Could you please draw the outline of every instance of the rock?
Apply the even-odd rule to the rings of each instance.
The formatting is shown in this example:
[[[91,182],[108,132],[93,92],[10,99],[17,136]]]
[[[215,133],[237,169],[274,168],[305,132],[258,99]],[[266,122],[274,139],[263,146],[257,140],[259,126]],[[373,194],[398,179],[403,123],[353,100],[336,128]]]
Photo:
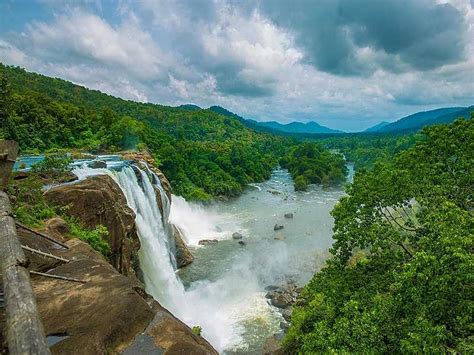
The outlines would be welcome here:
[[[98,160],[94,160],[90,162],[89,161],[88,166],[91,168],[96,169],[103,168],[107,168],[107,165],[105,161]]]
[[[126,152],[120,153],[124,160],[129,160],[134,162],[140,166],[142,162],[146,162],[151,171],[155,173],[159,179],[162,186],[169,200],[171,201],[172,189],[170,184],[168,180],[165,175],[161,171],[161,170],[156,167],[154,159],[150,153],[146,151],[140,152]]]
[[[289,307],[292,303],[293,301],[292,297],[288,293],[282,292],[275,292],[275,293],[271,299],[271,304],[276,307],[279,308],[285,308]]]
[[[238,244],[242,246],[245,246],[246,244],[247,243],[243,241],[239,241]]]
[[[211,240],[209,239],[203,239],[205,240],[201,240],[197,243],[200,245],[213,245],[218,243],[218,240],[216,239]]]
[[[44,196],[51,202],[59,206],[68,206],[67,213],[83,222],[86,227],[93,228],[99,225],[104,225],[109,233],[107,240],[111,248],[110,259],[111,264],[121,273],[125,275],[135,275],[139,268],[138,253],[140,246],[135,223],[135,214],[128,206],[125,196],[115,181],[109,175],[100,175],[90,177],[73,184],[63,185],[49,189]]]
[[[275,285],[268,285],[270,286],[266,286],[265,289],[267,291],[273,291],[278,289],[279,287]]]
[[[284,214],[284,217],[287,219],[291,219],[295,216],[294,215],[293,213],[288,213]]]
[[[68,224],[62,218],[58,217],[54,217],[54,218],[49,219],[44,222],[45,231],[49,234],[56,238],[59,238],[60,241],[63,240],[66,235],[69,234],[70,230]]]
[[[292,313],[293,312],[292,308],[287,308],[283,310],[282,311],[281,313],[283,318],[288,322],[290,322]]]
[[[238,240],[243,238],[242,234],[238,233],[239,232],[235,232],[232,234],[232,238],[235,240]]]
[[[13,175],[13,179],[16,180],[22,180],[28,178],[28,173],[23,171],[18,171],[20,172],[17,172],[13,174],[11,175]]]
[[[265,355],[285,355],[284,350],[281,342],[282,336],[278,334],[274,334],[274,335],[266,339],[266,340],[263,347],[262,352]]]
[[[175,255],[176,260],[178,269],[188,265],[193,262],[194,258],[193,256],[187,247],[183,239],[182,234],[179,228],[172,224],[171,225],[171,229],[175,243],[176,248]]]
[[[279,323],[281,329],[285,332],[288,330],[290,325],[286,321],[282,321],[281,323],[280,321],[280,325]]]
[[[275,224],[274,227],[274,231],[280,230],[284,228],[284,226],[279,224]]]
[[[87,244],[77,239],[67,241],[70,249],[59,252],[61,256],[73,261],[66,263],[61,263],[52,269],[51,273],[87,281],[84,283],[70,282],[38,276],[32,276],[33,289],[36,296],[37,307],[46,335],[61,334],[66,336],[50,348],[52,354],[77,354],[79,349],[81,354],[118,354],[134,348],[137,342],[144,337],[149,337],[149,353],[163,353],[218,354],[204,338],[193,335],[191,329],[179,320],[146,293],[142,285],[120,274],[98,253]]]

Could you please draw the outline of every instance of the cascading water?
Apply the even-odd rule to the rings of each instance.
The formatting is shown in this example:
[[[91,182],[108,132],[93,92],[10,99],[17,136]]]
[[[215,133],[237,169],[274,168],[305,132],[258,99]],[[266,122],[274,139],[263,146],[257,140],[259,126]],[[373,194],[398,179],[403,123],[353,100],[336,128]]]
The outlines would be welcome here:
[[[75,168],[74,172],[81,179],[95,175],[107,174],[115,180],[123,191],[129,206],[135,213],[137,229],[141,244],[139,254],[140,266],[143,272],[146,291],[177,316],[183,316],[185,301],[185,293],[183,285],[175,273],[175,267],[176,263],[169,236],[162,220],[168,218],[169,212],[169,201],[160,184],[158,177],[154,176],[157,188],[160,192],[163,203],[164,217],[163,219],[157,203],[154,187],[147,173],[138,167],[123,166],[120,170],[116,171],[105,169],[92,169],[85,166]]]

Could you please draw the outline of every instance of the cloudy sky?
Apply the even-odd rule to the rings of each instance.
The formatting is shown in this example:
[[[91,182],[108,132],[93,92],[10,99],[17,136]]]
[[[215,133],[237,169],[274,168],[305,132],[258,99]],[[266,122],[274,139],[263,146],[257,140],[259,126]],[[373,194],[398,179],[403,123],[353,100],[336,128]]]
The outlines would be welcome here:
[[[332,128],[354,131],[366,128],[383,120],[391,121],[417,111],[448,106],[474,105],[474,0],[276,0],[272,1],[194,0],[138,0],[134,1],[90,0],[0,0],[0,61],[7,64],[18,65],[28,70],[62,78],[124,98],[171,105],[193,103],[203,107],[218,104],[245,117],[264,121],[277,120],[281,122],[314,120]]]

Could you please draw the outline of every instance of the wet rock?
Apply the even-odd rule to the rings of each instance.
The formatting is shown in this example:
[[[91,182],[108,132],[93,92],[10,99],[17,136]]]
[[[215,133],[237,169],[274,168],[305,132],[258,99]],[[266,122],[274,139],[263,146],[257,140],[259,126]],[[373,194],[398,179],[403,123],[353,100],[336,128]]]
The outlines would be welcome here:
[[[279,287],[275,285],[268,285],[270,286],[266,286],[265,289],[267,291],[273,291],[278,289]]]
[[[284,214],[284,217],[287,219],[291,219],[295,216],[294,215],[293,213],[288,213]]]
[[[213,245],[218,243],[218,240],[216,239],[211,240],[209,239],[203,239],[205,240],[201,240],[197,243],[200,245]]]
[[[284,226],[279,224],[275,224],[274,227],[274,231],[276,231],[280,230],[284,228]]]
[[[271,299],[271,304],[276,307],[279,308],[286,308],[293,304],[293,299],[291,295],[287,293],[283,292],[275,292],[275,293]]]
[[[234,240],[238,240],[243,238],[243,235],[238,232],[234,232],[232,235],[232,237]]]
[[[89,162],[88,166],[91,168],[96,169],[103,168],[107,168],[107,165],[105,161],[98,160],[94,160],[94,161]]]
[[[286,321],[282,321],[281,323],[280,321],[280,325],[279,323],[281,329],[285,332],[288,330],[290,325]]]
[[[187,247],[183,239],[181,230],[173,224],[171,224],[171,229],[172,233],[175,243],[176,248],[175,252],[175,256],[178,269],[188,265],[193,262],[194,258],[192,254]]]
[[[267,338],[264,344],[262,351],[264,355],[285,355],[284,351],[281,340],[282,340],[282,335],[278,334],[275,334],[268,338]]]
[[[292,308],[287,308],[283,310],[282,311],[281,313],[283,318],[288,322],[290,322],[291,318],[291,317],[293,310]]]
[[[246,244],[247,243],[243,241],[239,241],[238,244],[242,246],[245,246]]]

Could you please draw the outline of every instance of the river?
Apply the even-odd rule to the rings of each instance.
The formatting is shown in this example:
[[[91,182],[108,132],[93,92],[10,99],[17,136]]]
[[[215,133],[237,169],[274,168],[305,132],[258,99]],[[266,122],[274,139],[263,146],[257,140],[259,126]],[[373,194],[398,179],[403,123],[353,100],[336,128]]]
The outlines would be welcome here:
[[[295,192],[291,177],[287,171],[278,168],[267,182],[251,185],[239,198],[206,206],[189,203],[179,197],[173,197],[170,220],[182,228],[195,257],[194,263],[177,272],[186,287],[186,293],[201,315],[195,318],[203,330],[203,334],[219,351],[230,354],[239,353],[260,353],[264,340],[279,330],[279,324],[282,319],[279,311],[267,303],[265,287],[271,285],[279,285],[290,278],[303,286],[324,263],[328,256],[328,250],[332,243],[333,220],[329,213],[343,193],[343,189],[324,189],[319,186],[311,186],[307,192]],[[197,246],[200,239],[219,239],[216,245]],[[240,232],[244,237],[245,247],[232,238],[232,232]],[[276,223],[284,226],[283,230],[273,231]],[[285,213],[293,213],[293,219],[284,218]],[[353,172],[351,165],[349,174],[351,179]]]
[[[176,272],[169,255],[169,234],[162,224],[153,188],[143,172],[143,184],[139,182],[131,167],[117,156],[102,156],[97,158],[107,162],[107,169],[88,169],[86,160],[76,161],[74,171],[81,179],[91,175],[108,174],[116,180],[127,198],[128,205],[136,212],[136,222],[142,247],[139,252],[140,264],[144,274],[147,292],[188,325],[201,327],[203,336],[222,354],[260,354],[265,339],[279,330],[282,319],[279,310],[269,304],[265,296],[265,286],[280,285],[290,279],[302,286],[324,265],[332,239],[333,220],[329,212],[344,193],[342,188],[325,189],[320,186],[312,186],[305,192],[295,192],[290,174],[286,170],[275,169],[267,182],[249,185],[241,196],[226,202],[218,202],[208,205],[191,203],[178,196],[172,196],[169,220],[180,228],[195,258],[194,263]],[[21,157],[16,168],[27,168],[44,157]],[[203,239],[218,239],[218,244],[201,246],[198,242]],[[242,233],[244,246],[231,237],[234,232]],[[353,168],[349,165],[349,180],[353,179]],[[274,224],[282,225],[283,229],[275,231]],[[294,218],[284,218],[286,213],[292,213]]]

